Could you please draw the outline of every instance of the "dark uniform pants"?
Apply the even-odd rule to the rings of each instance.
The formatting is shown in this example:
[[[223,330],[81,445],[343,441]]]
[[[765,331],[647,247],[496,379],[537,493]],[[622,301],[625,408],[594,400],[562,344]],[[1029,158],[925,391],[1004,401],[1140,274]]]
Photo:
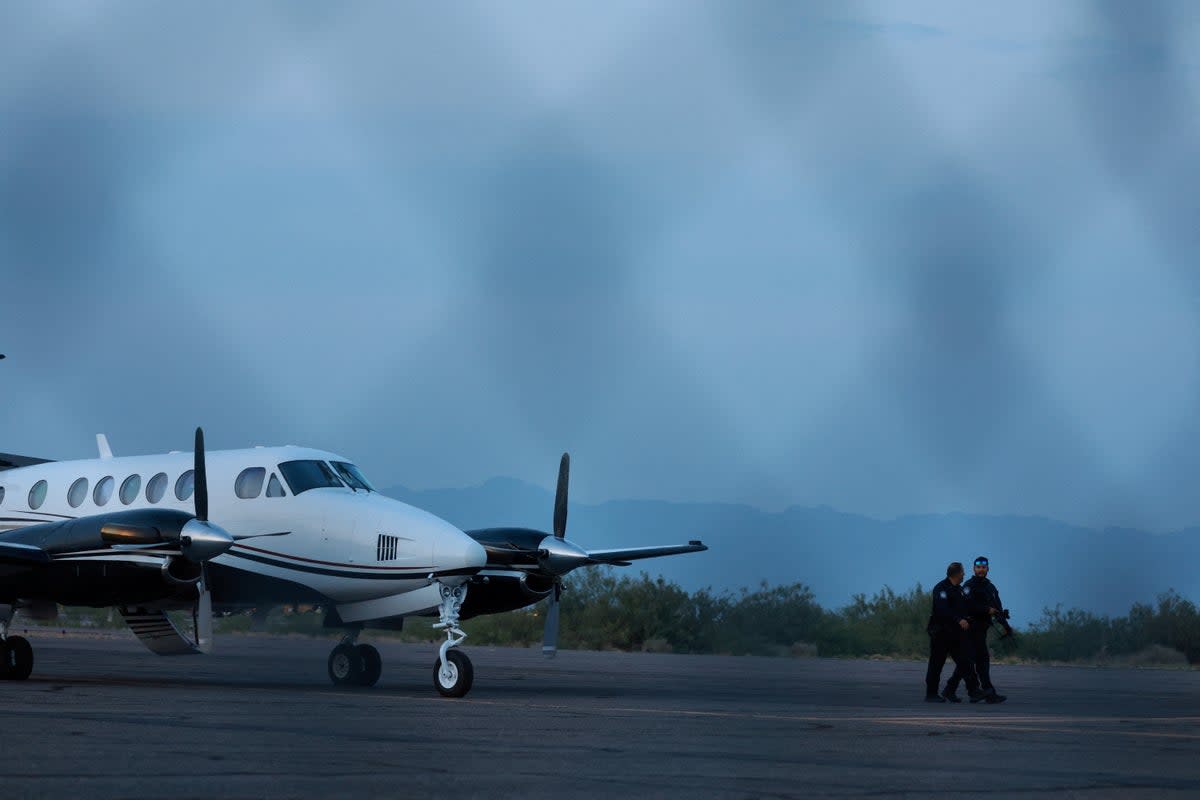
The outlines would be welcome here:
[[[961,680],[965,680],[970,693],[979,691],[971,656],[971,649],[967,635],[956,629],[952,631],[939,632],[931,635],[931,646],[926,678],[926,693],[930,696],[938,694],[940,678],[947,656],[955,662],[955,670],[946,687],[953,691]]]
[[[972,657],[980,685],[983,690],[992,690],[993,686],[990,677],[990,656],[987,643],[987,638],[990,621],[973,619],[968,634]]]

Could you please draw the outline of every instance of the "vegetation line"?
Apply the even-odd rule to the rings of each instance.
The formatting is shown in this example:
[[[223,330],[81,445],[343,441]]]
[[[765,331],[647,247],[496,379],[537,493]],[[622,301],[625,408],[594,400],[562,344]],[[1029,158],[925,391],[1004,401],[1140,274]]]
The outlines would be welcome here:
[[[592,569],[570,575],[562,593],[560,648],[774,656],[925,657],[928,651],[926,624],[930,609],[929,593],[920,585],[900,594],[886,586],[872,597],[857,594],[848,605],[834,611],[819,606],[809,588],[799,583],[717,594],[709,588],[690,593],[660,577],[619,575],[610,569]],[[1001,640],[996,630],[991,640],[995,656],[1002,659],[1139,665],[1200,664],[1200,616],[1195,605],[1172,590],[1159,596],[1155,604],[1135,604],[1126,616],[1109,619],[1080,610],[1045,609],[1039,618],[1018,629],[1016,637]],[[472,644],[528,646],[541,641],[543,621],[541,604],[527,610],[470,619],[467,626]],[[320,609],[304,610],[275,609],[258,628],[269,632],[327,635]],[[89,627],[122,627],[121,618],[103,609],[63,608],[58,624]],[[403,632],[373,631],[371,635],[395,636],[408,641],[430,641],[440,638],[426,619],[407,619]],[[217,620],[216,632],[230,633],[255,629],[251,615],[241,614]]]

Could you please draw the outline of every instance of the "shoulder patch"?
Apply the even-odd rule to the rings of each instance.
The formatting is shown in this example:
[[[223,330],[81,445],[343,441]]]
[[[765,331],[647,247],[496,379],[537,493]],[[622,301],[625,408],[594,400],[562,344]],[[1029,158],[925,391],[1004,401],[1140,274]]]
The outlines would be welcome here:
[[[969,587],[964,587],[963,590],[963,594],[965,595],[969,595],[971,591]]]
[[[939,593],[942,599],[946,599],[947,598],[947,594],[944,590]]]

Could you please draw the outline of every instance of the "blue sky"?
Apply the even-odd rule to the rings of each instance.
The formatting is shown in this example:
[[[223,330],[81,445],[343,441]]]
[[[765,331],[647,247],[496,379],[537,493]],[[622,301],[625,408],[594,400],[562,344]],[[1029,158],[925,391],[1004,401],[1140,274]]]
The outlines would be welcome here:
[[[988,10],[961,3],[463,3],[447,9],[412,3],[264,3],[220,9],[179,3],[5,3],[0,9],[0,353],[0,450],[62,458],[91,456],[93,433],[106,431],[119,453],[187,448],[194,425],[203,424],[214,447],[301,442],[350,455],[381,485],[460,486],[504,474],[550,486],[561,450],[573,451],[575,496],[588,502],[623,497],[744,502],[768,508],[823,504],[874,515],[953,510],[1047,515],[1088,524],[1170,529],[1200,523],[1200,423],[1199,121],[1200,12],[1189,4],[1016,3]]]

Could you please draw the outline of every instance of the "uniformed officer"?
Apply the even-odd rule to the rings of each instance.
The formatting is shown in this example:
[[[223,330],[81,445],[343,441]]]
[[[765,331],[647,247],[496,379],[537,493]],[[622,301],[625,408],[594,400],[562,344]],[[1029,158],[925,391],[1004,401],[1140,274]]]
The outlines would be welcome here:
[[[947,702],[938,692],[941,672],[948,655],[954,660],[956,667],[951,680],[956,686],[958,680],[965,680],[972,700],[982,699],[983,694],[980,690],[971,661],[966,635],[970,625],[968,608],[960,585],[964,576],[964,568],[960,562],[953,562],[947,567],[946,578],[935,585],[932,595],[932,613],[927,627],[930,638],[930,654],[926,677],[926,702]]]
[[[980,687],[986,695],[984,699],[989,703],[1003,702],[1007,697],[996,693],[990,678],[990,656],[987,643],[987,636],[993,617],[1003,609],[998,590],[988,577],[990,565],[987,556],[978,556],[973,563],[973,577],[963,585],[963,592],[969,611],[969,628],[967,636],[972,658]],[[958,684],[957,673],[947,683],[944,695],[947,699],[952,699]]]

